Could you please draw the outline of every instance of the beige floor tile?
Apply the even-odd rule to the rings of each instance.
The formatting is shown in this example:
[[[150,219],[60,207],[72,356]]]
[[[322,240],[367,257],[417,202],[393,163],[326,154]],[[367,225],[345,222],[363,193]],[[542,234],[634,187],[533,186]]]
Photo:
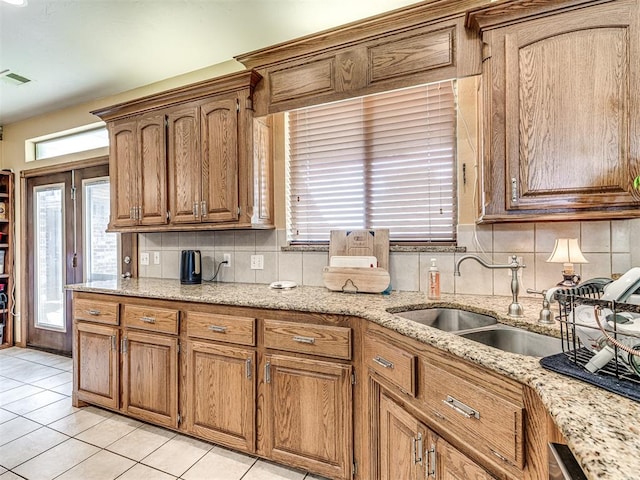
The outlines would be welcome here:
[[[0,445],[6,444],[41,427],[42,426],[37,423],[22,417],[17,417],[1,424],[0,425]]]
[[[7,471],[4,467],[0,466],[0,474],[2,474]]]
[[[71,396],[72,394],[72,390],[73,386],[72,382],[68,382],[59,386],[51,388],[50,390],[64,395],[67,396]]]
[[[1,424],[14,418],[16,418],[17,415],[13,413],[3,409],[0,409],[0,424]]]
[[[107,450],[127,457],[137,461],[141,460],[170,440],[177,435],[175,433],[161,428],[149,425],[145,425],[137,429],[108,446]]]
[[[104,450],[101,451],[72,468],[57,478],[57,480],[111,480],[116,478],[129,469],[136,463],[131,460],[126,458]]]
[[[49,427],[71,436],[74,436],[102,422],[114,414],[92,407],[85,407],[87,408],[80,409],[74,413],[50,424]]]
[[[64,399],[65,395],[46,390],[10,403],[3,406],[4,409],[8,410],[20,415],[24,414],[48,405],[57,401]]]
[[[64,371],[58,374],[37,381],[32,383],[34,385],[42,388],[49,389],[59,386],[72,381],[72,373]]]
[[[16,388],[0,393],[0,406],[5,407],[3,406],[13,402],[29,396],[43,391],[43,389],[30,385],[23,385]]]
[[[8,471],[0,475],[0,480],[24,480],[23,477],[21,477],[11,472]]]
[[[61,443],[69,439],[66,435],[46,427],[42,427],[7,444],[0,448],[0,465],[9,469],[12,469],[17,466]]]
[[[152,468],[148,466],[138,463],[119,477],[118,476],[118,480],[174,480],[176,477]]]
[[[27,383],[31,383],[63,372],[62,370],[31,362],[25,362],[26,365],[14,368],[9,371],[4,371],[3,375],[13,379]]]
[[[214,447],[185,473],[180,477],[185,480],[237,480],[243,477],[246,473],[256,461],[256,458],[219,447]]]
[[[256,463],[242,479],[243,480],[303,480],[305,476],[305,472],[303,472],[271,463],[263,460],[258,460]]]
[[[61,419],[80,410],[77,408],[72,406],[70,397],[65,397],[63,399],[41,408],[28,413],[23,416],[41,424],[46,425]]]
[[[75,437],[78,439],[97,446],[103,448],[111,444],[138,428],[143,424],[139,421],[122,416],[114,415],[114,416],[84,431]]]
[[[209,444],[189,437],[178,435],[140,461],[144,464],[176,476],[180,476],[205,455],[213,446]]]
[[[95,454],[100,450],[96,447],[74,439],[70,439],[17,467],[12,471],[30,480],[48,480],[56,477]]]
[[[24,385],[24,383],[19,381],[8,378],[9,377],[0,376],[0,392],[4,392],[15,388]]]

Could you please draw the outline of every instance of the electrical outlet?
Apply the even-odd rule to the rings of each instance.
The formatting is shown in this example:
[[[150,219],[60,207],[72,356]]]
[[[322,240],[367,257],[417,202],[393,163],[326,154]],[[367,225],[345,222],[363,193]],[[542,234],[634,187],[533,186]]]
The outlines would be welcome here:
[[[148,252],[142,252],[140,255],[140,264],[143,265],[149,265],[150,258]]]
[[[155,265],[159,265],[160,263],[160,252],[156,251],[157,252],[153,252],[153,262]]]
[[[263,270],[264,268],[264,256],[262,255],[251,255],[250,266],[251,270]]]
[[[223,261],[228,262],[222,266],[225,268],[230,268],[231,266],[231,254],[226,253],[224,254],[223,255]]]

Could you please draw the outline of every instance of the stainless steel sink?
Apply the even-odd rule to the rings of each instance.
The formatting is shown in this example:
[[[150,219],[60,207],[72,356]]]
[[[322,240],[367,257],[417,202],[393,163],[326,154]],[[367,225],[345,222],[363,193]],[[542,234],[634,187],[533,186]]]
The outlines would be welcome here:
[[[425,325],[445,331],[452,332],[498,324],[496,318],[490,316],[458,309],[440,308],[431,308],[429,309],[414,310],[395,313],[400,317]]]
[[[562,352],[562,348],[561,339],[540,334],[519,328],[499,324],[489,327],[476,329],[464,332],[456,332],[462,337],[471,340],[505,351],[525,355],[537,357],[542,357],[556,354]]]

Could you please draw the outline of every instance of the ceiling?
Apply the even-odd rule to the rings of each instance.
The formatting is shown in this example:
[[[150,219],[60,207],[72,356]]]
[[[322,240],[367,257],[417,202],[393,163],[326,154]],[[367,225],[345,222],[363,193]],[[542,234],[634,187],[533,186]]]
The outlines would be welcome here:
[[[112,95],[229,60],[237,55],[418,2],[414,0],[27,0],[27,6],[17,7],[0,1],[0,73],[0,118],[1,126],[62,108]],[[32,80],[18,85],[7,73],[12,73]]]

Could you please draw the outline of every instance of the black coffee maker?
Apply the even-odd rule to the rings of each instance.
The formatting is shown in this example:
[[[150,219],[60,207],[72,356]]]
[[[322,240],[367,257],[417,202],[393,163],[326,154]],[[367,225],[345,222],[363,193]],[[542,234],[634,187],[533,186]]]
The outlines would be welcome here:
[[[201,252],[198,250],[184,250],[181,252],[180,273],[180,283],[185,285],[202,284]]]

